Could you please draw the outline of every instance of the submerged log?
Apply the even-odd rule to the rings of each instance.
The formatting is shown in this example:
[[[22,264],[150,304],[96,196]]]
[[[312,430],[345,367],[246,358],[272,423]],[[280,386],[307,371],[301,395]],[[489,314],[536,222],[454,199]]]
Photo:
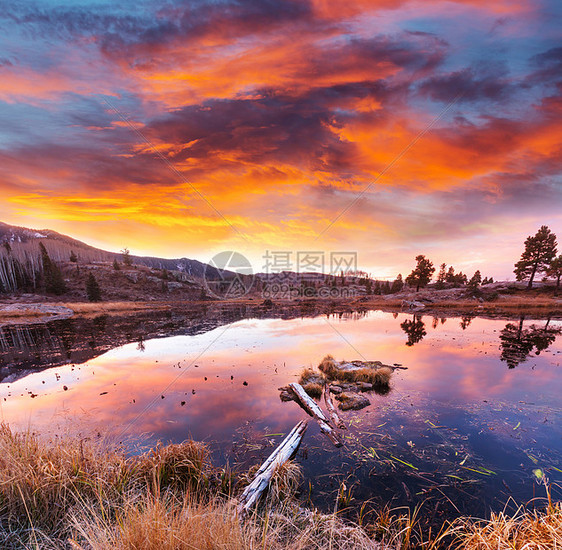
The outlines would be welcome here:
[[[277,467],[283,464],[294,455],[301,441],[307,426],[307,421],[300,421],[289,433],[280,444],[260,467],[256,473],[254,478],[244,491],[239,500],[238,512],[240,516],[244,516],[249,510],[258,500],[266,488]]]
[[[297,401],[305,411],[317,420],[321,430],[332,442],[337,447],[341,447],[343,444],[330,424],[329,420],[324,413],[312,398],[310,398],[301,385],[297,383],[291,383],[290,386],[294,393],[297,399]]]
[[[339,416],[332,400],[329,388],[325,387],[324,390],[324,399],[333,424],[340,429],[346,429],[346,426],[342,419]]]

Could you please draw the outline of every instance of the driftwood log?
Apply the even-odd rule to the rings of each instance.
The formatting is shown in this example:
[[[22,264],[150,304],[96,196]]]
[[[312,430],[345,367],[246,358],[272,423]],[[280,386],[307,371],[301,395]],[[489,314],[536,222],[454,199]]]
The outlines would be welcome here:
[[[325,403],[332,421],[333,425],[340,429],[346,429],[346,426],[342,419],[339,416],[336,409],[331,397],[329,386],[325,386],[324,391],[324,397]]]
[[[261,495],[267,487],[277,467],[283,464],[293,456],[297,450],[307,426],[307,421],[300,421],[283,440],[280,444],[260,467],[256,473],[252,482],[248,485],[239,499],[238,512],[241,517],[245,516],[253,505],[257,502]]]
[[[312,398],[308,395],[300,384],[291,382],[290,387],[294,393],[297,401],[306,412],[316,419],[322,432],[325,433],[336,447],[341,447],[343,444],[330,424],[329,420],[324,413]]]

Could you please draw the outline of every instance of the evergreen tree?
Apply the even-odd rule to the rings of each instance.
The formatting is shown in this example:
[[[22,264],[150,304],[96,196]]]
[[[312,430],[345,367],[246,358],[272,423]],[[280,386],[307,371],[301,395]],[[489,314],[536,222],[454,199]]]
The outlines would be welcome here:
[[[462,271],[457,274],[456,274],[454,278],[454,282],[455,286],[459,286],[466,285],[468,282],[468,278]]]
[[[545,276],[548,278],[552,278],[556,279],[556,287],[555,292],[558,293],[560,286],[560,280],[562,276],[562,255],[558,256],[551,261],[549,266],[545,269]]]
[[[391,285],[389,281],[387,280],[382,283],[381,290],[384,295],[390,294],[391,292]]]
[[[63,295],[67,290],[66,285],[63,277],[61,271],[55,263],[51,260],[43,243],[40,242],[39,245],[43,267],[43,275],[45,287],[45,292],[57,295]]]
[[[86,289],[88,300],[91,302],[98,302],[102,301],[101,290],[99,285],[94,275],[90,271],[86,284]]]
[[[479,285],[480,285],[482,281],[481,274],[479,270],[477,270],[472,277],[468,283],[468,286],[472,289],[477,289]]]
[[[534,236],[529,236],[525,242],[525,249],[521,256],[521,258],[515,265],[514,271],[517,281],[522,281],[529,278],[527,289],[531,289],[535,275],[545,271],[556,256],[557,248],[556,236],[548,227],[543,225]]]
[[[367,279],[366,282],[365,286],[367,295],[371,295],[372,293],[372,284],[371,279]]]
[[[124,264],[128,267],[132,266],[134,264],[130,255],[130,251],[125,247],[121,252],[122,256],[122,260]]]
[[[78,258],[74,252],[75,251],[71,251],[70,258],[69,257],[70,262],[76,263],[78,260]]]
[[[426,286],[430,281],[435,269],[431,261],[423,255],[419,255],[415,258],[417,263],[416,267],[406,279],[406,283],[411,286],[415,286],[417,292],[422,287]]]
[[[121,269],[120,265],[116,258],[115,258],[113,262],[113,269],[117,271]]]
[[[455,283],[455,271],[453,266],[450,266],[447,272],[446,277],[446,282],[453,283]]]
[[[447,267],[445,263],[440,264],[440,270],[438,275],[436,284],[436,288],[441,289],[443,289],[445,285],[444,284],[446,280],[447,274],[446,269]]]
[[[403,287],[404,283],[403,282],[402,276],[400,273],[393,282],[391,288],[391,293],[396,293],[401,291]]]

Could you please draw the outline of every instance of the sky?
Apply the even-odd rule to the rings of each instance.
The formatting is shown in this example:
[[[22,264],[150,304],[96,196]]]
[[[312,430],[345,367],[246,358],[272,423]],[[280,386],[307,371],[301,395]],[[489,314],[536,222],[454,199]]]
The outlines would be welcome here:
[[[425,254],[437,265],[444,262],[470,274],[477,269],[496,278],[511,278],[526,237],[545,224],[562,237],[562,39],[562,4],[553,0],[422,0],[221,0],[14,2],[6,0],[0,14],[0,221],[33,228],[50,228],[114,252],[128,246],[133,254],[196,258],[204,262],[223,250],[237,250],[248,258],[256,271],[262,271],[268,251],[337,253],[356,252],[359,267],[381,278],[411,271],[416,254]]]

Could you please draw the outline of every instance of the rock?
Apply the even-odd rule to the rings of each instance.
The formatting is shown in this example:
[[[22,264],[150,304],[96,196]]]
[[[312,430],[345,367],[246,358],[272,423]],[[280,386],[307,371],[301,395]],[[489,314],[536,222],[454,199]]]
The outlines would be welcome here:
[[[373,389],[373,385],[371,383],[365,382],[358,382],[357,385],[358,390],[363,392],[366,391],[370,391]]]
[[[414,310],[421,309],[425,308],[425,304],[421,302],[414,300],[410,301],[406,300],[402,300],[402,308],[404,309],[405,307],[411,310]]]
[[[180,282],[173,281],[169,281],[167,284],[169,292],[171,290],[177,290],[182,289],[184,288],[184,284]]]
[[[332,385],[329,386],[330,392],[334,394],[341,394],[342,392],[343,391],[341,386],[332,384]]]
[[[129,272],[125,274],[126,279],[133,283],[138,283],[139,278],[139,274],[136,272]]]
[[[359,410],[371,404],[368,398],[363,395],[355,393],[348,393],[344,392],[336,396],[336,399],[340,400],[339,407],[342,410]]]

